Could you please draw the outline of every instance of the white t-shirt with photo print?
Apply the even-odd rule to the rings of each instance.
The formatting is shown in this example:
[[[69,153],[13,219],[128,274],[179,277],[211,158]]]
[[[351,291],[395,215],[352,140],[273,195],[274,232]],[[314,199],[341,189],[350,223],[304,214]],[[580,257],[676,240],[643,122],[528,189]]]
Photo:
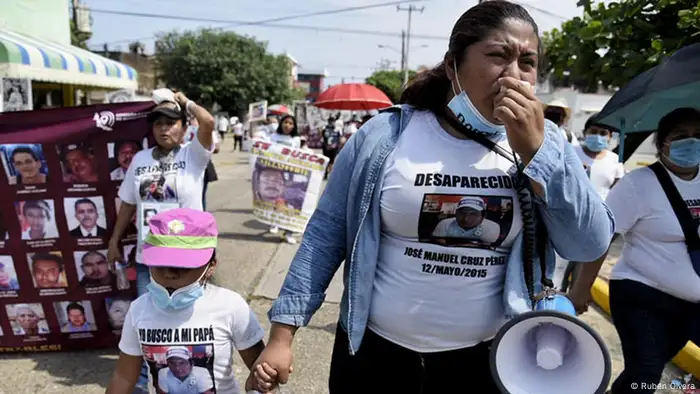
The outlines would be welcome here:
[[[119,198],[126,203],[135,205],[143,201],[170,202],[177,202],[180,207],[202,210],[202,197],[204,173],[212,154],[211,150],[204,148],[196,137],[194,140],[181,146],[173,161],[162,169],[159,161],[153,157],[153,148],[140,151],[134,156],[119,190]],[[165,175],[161,190],[157,190],[161,174]]]
[[[505,264],[513,242],[522,228],[520,209],[509,171],[513,163],[473,141],[454,138],[441,128],[433,113],[422,111],[414,114],[385,164],[380,201],[381,223],[381,239],[368,327],[379,335],[406,348],[421,352],[445,351],[472,346],[493,337],[505,321],[502,298],[506,268]],[[465,196],[469,201],[465,205],[485,205],[481,215],[475,208],[467,219],[459,219],[457,207]],[[496,142],[510,152],[506,137],[502,135]]]
[[[127,313],[122,331],[119,348],[123,353],[134,356],[143,356],[149,362],[151,382],[157,387],[173,386],[170,381],[156,383],[157,378],[168,377],[170,371],[165,359],[167,351],[172,348],[188,348],[196,361],[187,380],[201,386],[210,384],[209,380],[212,376],[217,394],[237,394],[241,392],[240,387],[235,378],[232,363],[233,351],[249,349],[263,339],[264,331],[251,308],[240,295],[230,290],[207,284],[203,295],[191,307],[180,310],[164,311],[154,306],[150,294],[146,293],[133,302]],[[209,376],[204,375],[201,369],[207,369]],[[191,349],[206,349],[198,352]],[[205,362],[213,358],[213,362]]]
[[[637,281],[681,299],[693,302],[700,302],[700,277],[695,271],[692,265],[681,226],[656,176],[651,169],[644,167],[631,171],[611,190],[606,201],[615,216],[615,231],[624,236],[624,243],[620,257],[612,271],[611,279],[627,279]],[[669,171],[670,177],[699,224],[700,206],[700,174],[690,181],[682,180]]]

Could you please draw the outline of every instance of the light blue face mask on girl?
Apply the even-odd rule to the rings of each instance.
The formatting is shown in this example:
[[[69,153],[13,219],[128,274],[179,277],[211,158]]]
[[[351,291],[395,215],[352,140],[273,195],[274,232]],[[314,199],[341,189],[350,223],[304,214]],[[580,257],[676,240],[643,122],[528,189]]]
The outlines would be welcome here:
[[[456,59],[453,63],[455,74],[455,80],[460,91],[459,95],[455,90],[454,85],[451,83],[454,96],[448,104],[448,107],[453,113],[461,124],[468,128],[480,133],[491,136],[500,135],[505,135],[506,131],[505,126],[495,124],[489,121],[478,111],[469,98],[466,92],[462,88],[457,75]]]
[[[202,280],[209,269],[205,269],[201,276],[194,283],[176,290],[170,295],[167,289],[158,283],[151,277],[151,280],[147,286],[147,289],[156,307],[162,310],[172,309],[177,310],[185,309],[191,305],[204,294],[204,286]]]
[[[697,167],[700,163],[700,139],[696,138],[687,138],[670,142],[669,147],[669,154],[667,158],[675,165],[682,168],[692,168]]]
[[[608,148],[609,144],[608,138],[598,135],[591,134],[586,136],[584,143],[585,147],[589,150],[593,152],[600,152],[603,150]]]

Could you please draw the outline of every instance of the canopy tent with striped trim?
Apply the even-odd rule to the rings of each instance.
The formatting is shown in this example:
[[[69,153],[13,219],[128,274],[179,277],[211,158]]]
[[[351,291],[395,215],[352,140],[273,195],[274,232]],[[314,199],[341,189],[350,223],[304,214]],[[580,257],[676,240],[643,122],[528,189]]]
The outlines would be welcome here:
[[[116,89],[137,89],[137,73],[133,68],[77,47],[59,44],[30,37],[6,30],[0,29],[0,77],[15,78],[27,78],[33,80]]]

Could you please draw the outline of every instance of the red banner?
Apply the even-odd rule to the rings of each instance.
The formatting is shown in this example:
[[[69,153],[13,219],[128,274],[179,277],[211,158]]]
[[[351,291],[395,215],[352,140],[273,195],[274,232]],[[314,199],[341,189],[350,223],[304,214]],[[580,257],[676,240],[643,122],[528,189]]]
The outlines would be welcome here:
[[[141,102],[53,109],[0,114],[0,160],[3,168],[0,178],[0,352],[55,351],[117,346],[126,311],[136,294],[135,271],[133,260],[111,267],[107,262],[107,248],[119,207],[118,190],[125,171],[135,153],[152,145],[146,114],[154,104],[150,102]],[[125,261],[135,251],[136,227],[130,226],[120,245]]]

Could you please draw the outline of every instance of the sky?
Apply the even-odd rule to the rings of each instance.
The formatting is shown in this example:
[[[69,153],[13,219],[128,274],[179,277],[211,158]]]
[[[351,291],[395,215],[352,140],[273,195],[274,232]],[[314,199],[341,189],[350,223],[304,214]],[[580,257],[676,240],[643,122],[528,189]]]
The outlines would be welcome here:
[[[397,36],[356,34],[259,26],[240,26],[227,29],[268,42],[268,51],[278,54],[288,52],[300,65],[299,72],[328,71],[327,83],[360,82],[373,73],[382,59],[390,61],[393,67],[400,68],[401,31],[407,28],[408,12],[398,11],[396,5],[378,8],[295,19],[278,23],[318,27],[353,29],[393,34]],[[176,30],[194,30],[205,27],[221,27],[225,24],[108,14],[97,12],[101,10],[120,11],[232,21],[256,21],[328,10],[337,10],[350,7],[386,3],[391,0],[305,0],[296,2],[287,0],[122,0],[118,2],[111,0],[80,0],[93,10],[93,35],[88,43],[91,49],[101,49],[106,42],[110,49],[127,50],[129,42],[138,40],[146,44],[147,53],[152,53],[154,36],[160,32]],[[447,38],[454,23],[463,12],[476,4],[477,0],[426,0],[403,4],[402,9],[411,5],[424,8],[422,12],[414,12],[412,17],[411,38],[409,54],[409,68],[414,69],[422,65],[433,66],[441,60],[447,47]],[[563,21],[582,14],[582,9],[576,7],[577,0],[522,0],[518,2],[526,6],[543,32],[560,26]]]

